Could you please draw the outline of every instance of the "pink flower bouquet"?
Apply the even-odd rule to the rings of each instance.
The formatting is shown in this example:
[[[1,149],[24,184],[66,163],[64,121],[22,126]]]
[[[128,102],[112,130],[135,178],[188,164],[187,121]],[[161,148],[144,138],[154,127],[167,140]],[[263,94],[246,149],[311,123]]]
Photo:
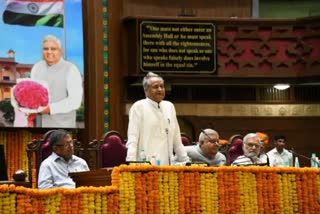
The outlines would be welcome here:
[[[47,106],[49,102],[48,89],[47,84],[42,81],[27,79],[20,79],[16,85],[12,88],[11,95],[11,101],[12,105],[16,110],[16,114],[19,114],[19,111],[23,113],[26,119],[27,117],[27,124],[21,126],[33,127],[33,121],[36,115],[34,114],[41,112],[45,106]],[[19,115],[15,115],[15,118],[19,118]],[[20,119],[24,117],[20,115]]]

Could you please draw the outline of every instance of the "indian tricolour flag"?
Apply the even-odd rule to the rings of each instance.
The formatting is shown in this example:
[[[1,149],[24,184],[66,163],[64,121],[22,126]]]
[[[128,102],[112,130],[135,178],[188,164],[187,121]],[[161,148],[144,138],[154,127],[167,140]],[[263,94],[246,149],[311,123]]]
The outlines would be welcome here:
[[[33,26],[39,26],[43,25],[48,26],[63,27],[63,20],[64,4],[63,0],[7,0],[7,5],[5,10],[3,14],[3,19],[4,23],[16,25]]]

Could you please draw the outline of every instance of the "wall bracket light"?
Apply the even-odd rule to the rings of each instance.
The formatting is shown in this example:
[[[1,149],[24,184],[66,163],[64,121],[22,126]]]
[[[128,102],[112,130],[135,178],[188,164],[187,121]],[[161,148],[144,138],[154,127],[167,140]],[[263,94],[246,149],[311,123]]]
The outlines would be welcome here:
[[[275,89],[280,90],[285,90],[291,87],[290,86],[289,84],[277,84],[273,86]]]

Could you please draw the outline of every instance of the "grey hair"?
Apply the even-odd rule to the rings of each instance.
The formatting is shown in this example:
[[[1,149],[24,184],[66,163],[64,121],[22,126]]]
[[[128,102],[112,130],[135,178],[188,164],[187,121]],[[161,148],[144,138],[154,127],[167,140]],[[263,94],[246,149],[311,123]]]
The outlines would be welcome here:
[[[158,78],[162,80],[162,82],[164,82],[163,78],[157,74],[152,72],[148,72],[146,76],[144,77],[142,82],[144,90],[148,88],[150,85],[149,79],[153,78],[154,77]]]
[[[60,129],[58,130],[54,130],[52,134],[51,132],[49,139],[50,145],[51,147],[56,146],[57,143],[63,138],[69,135],[69,133],[65,130]]]
[[[248,140],[252,138],[258,138],[259,139],[259,143],[262,145],[261,139],[259,137],[256,133],[249,133],[246,135],[245,136],[243,139],[243,143],[247,143]]]
[[[199,136],[199,142],[203,142],[205,139],[209,139],[208,134],[209,136],[213,134],[218,136],[217,137],[219,140],[219,136],[218,132],[212,129],[205,129],[203,130],[202,130]]]
[[[42,44],[43,47],[44,45],[47,41],[52,41],[56,42],[58,46],[61,50],[61,47],[62,49],[61,42],[56,36],[52,35],[48,35],[44,37]]]

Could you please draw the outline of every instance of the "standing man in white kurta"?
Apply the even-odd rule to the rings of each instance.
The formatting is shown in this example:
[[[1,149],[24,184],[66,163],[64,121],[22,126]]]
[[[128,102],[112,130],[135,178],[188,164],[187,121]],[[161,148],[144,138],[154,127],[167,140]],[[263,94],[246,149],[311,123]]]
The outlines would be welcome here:
[[[140,100],[134,103],[129,112],[128,139],[126,146],[128,148],[126,161],[141,161],[140,153],[143,149],[148,161],[152,156],[159,160],[161,165],[171,165],[177,162],[186,162],[188,159],[187,155],[181,140],[180,129],[177,121],[175,107],[171,102],[163,100],[165,96],[164,79],[157,74],[150,72],[143,78],[143,86],[146,97],[146,99]],[[173,159],[173,152],[175,153],[175,157]]]

